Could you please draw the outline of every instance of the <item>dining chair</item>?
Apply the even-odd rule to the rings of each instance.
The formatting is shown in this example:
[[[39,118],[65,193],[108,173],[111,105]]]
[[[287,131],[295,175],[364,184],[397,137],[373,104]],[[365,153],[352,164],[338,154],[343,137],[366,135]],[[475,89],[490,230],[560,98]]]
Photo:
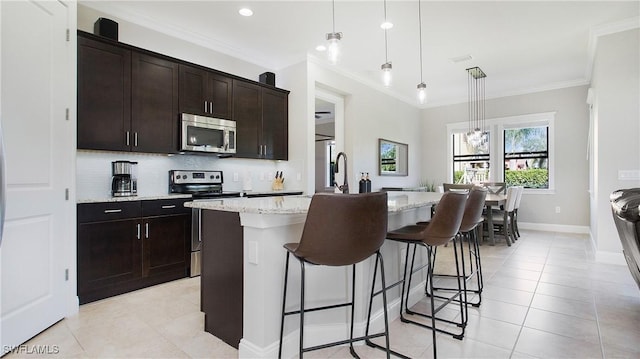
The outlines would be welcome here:
[[[488,189],[488,193],[491,194],[506,194],[506,189],[507,187],[505,182],[482,182],[481,185],[486,188]]]
[[[513,230],[513,223],[512,221],[514,208],[518,193],[524,187],[520,186],[512,186],[507,188],[505,203],[503,209],[493,209],[492,213],[494,228],[488,228],[488,231],[494,231],[497,227],[502,233],[508,246],[515,242],[517,239]],[[502,220],[498,220],[500,217]]]
[[[358,357],[352,343],[385,336],[385,348],[388,358],[390,357],[386,287],[383,259],[380,253],[380,248],[384,242],[387,233],[388,209],[386,192],[373,192],[360,194],[333,194],[321,193],[313,195],[299,243],[285,243],[286,258],[278,359],[282,357],[282,351],[285,317],[291,315],[299,315],[299,359],[306,352],[349,343],[351,355]],[[371,307],[379,263],[381,282],[382,306],[384,314],[384,332],[366,335],[354,338],[354,320],[356,287],[356,265],[376,254],[373,277],[371,284],[372,290],[369,303]],[[327,305],[310,308],[305,308],[305,269],[307,265],[334,266],[352,266],[351,298],[349,302]],[[305,313],[314,311],[336,309],[350,306],[350,335],[348,339],[304,348],[304,325]],[[300,263],[300,309],[287,311],[286,304],[289,264],[289,259],[292,254]]]
[[[521,237],[520,236],[518,225],[518,210],[520,206],[521,201],[524,190],[524,187],[521,186],[519,189],[518,195],[516,199],[512,216],[512,227],[517,238]]]
[[[456,237],[460,229],[467,199],[467,193],[457,192],[445,192],[438,203],[434,216],[427,225],[409,225],[387,232],[387,240],[394,241],[407,244],[403,275],[402,279],[388,286],[389,289],[398,285],[402,285],[400,300],[400,318],[403,323],[408,323],[432,330],[432,341],[434,358],[437,358],[436,339],[436,332],[448,334],[460,340],[464,337],[466,320],[466,305],[464,285],[457,253],[457,246],[453,245],[456,267],[457,289],[444,303],[435,308],[435,296],[430,296],[430,309],[428,313],[418,312],[408,308],[409,296],[413,274],[427,268],[427,285],[431,294],[434,290],[434,277],[435,255],[436,248],[447,243]],[[450,304],[457,304],[460,310],[459,321],[438,317],[437,314]],[[427,263],[416,268],[416,250],[419,245],[427,250]],[[462,328],[459,333],[436,327],[436,321],[447,323]],[[430,324],[408,318],[405,314],[416,315],[430,319]],[[385,349],[370,341],[366,341],[368,345],[378,348]],[[413,252],[410,267],[408,266],[410,249],[413,248]],[[389,350],[395,355],[404,358],[408,357],[395,351]],[[371,304],[369,307],[368,322],[371,315]],[[364,335],[368,335],[368,327]],[[379,293],[373,293],[372,298]]]
[[[444,192],[455,191],[467,191],[467,192],[475,185],[471,184],[467,184],[447,183],[443,183],[443,186]]]

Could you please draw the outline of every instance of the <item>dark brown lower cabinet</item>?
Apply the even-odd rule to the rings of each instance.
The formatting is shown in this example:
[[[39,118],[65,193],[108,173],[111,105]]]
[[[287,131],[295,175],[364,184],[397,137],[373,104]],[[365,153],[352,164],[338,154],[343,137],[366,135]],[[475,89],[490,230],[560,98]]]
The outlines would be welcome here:
[[[172,280],[186,277],[189,272],[189,253],[191,217],[190,209],[183,206],[184,202],[191,199],[172,200],[110,202],[83,204],[78,205],[77,249],[78,283],[78,293],[80,304],[86,303]]]
[[[243,333],[243,230],[240,223],[239,213],[208,210],[202,210],[202,263],[201,286],[201,309],[205,314],[205,330],[237,349]]]

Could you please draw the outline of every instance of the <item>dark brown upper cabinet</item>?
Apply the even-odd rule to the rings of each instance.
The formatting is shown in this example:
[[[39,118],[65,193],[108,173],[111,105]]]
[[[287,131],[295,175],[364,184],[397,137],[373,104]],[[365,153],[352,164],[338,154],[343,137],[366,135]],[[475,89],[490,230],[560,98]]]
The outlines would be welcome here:
[[[81,37],[78,40],[77,79],[78,83],[77,94],[77,147],[83,149],[107,150],[130,151],[131,137],[131,50]]]
[[[267,88],[262,88],[262,142],[264,145],[264,157],[269,159],[280,160],[288,160],[288,93]]]
[[[236,122],[237,128],[237,150],[236,157],[264,159],[284,160],[288,159],[288,92],[279,91],[261,86],[252,83],[233,80],[233,118]]]
[[[176,153],[178,134],[178,64],[162,58],[88,38],[78,37],[78,98],[77,145],[79,149],[86,149],[159,153]]]
[[[186,65],[180,65],[180,89],[179,102],[180,112],[219,118],[226,119],[231,119],[232,97],[232,79],[228,77],[209,71],[199,68]]]
[[[139,152],[162,153],[177,153],[177,143],[179,132],[178,101],[178,64],[167,60],[144,54],[132,52],[132,128],[133,138],[131,150]]]

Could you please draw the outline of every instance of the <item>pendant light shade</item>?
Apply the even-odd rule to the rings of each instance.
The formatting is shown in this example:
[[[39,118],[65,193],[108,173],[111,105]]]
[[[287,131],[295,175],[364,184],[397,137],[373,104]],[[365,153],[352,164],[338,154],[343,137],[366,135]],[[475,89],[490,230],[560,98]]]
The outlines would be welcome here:
[[[327,33],[326,36],[328,42],[327,49],[328,59],[332,64],[336,64],[338,60],[340,53],[340,45],[339,41],[341,40],[342,36],[342,32],[334,33]]]
[[[328,43],[327,46],[327,52],[330,63],[335,64],[337,63],[340,53],[340,47],[339,45],[342,38],[342,32],[335,32],[335,0],[332,0],[332,32],[326,34],[326,39]]]
[[[391,62],[387,62],[383,64],[382,63],[381,68],[383,72],[383,81],[384,85],[388,87],[391,83],[392,77],[391,70],[392,72],[392,66]]]
[[[422,104],[425,102],[426,98],[426,84],[423,82],[422,82],[417,85],[417,94],[419,103]]]

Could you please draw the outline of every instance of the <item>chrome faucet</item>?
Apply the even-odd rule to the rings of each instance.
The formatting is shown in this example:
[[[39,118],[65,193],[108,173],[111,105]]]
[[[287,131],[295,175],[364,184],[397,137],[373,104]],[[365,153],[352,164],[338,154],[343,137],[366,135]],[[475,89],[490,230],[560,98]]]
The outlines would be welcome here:
[[[334,186],[337,186],[340,191],[341,189],[342,193],[349,193],[348,182],[347,173],[348,175],[347,164],[347,157],[346,153],[342,152],[339,152],[336,157],[335,165],[333,167],[334,171]],[[338,185],[336,181],[335,180],[335,173],[339,173],[339,169],[338,165],[340,157],[344,157],[344,172],[345,172],[343,185]]]

